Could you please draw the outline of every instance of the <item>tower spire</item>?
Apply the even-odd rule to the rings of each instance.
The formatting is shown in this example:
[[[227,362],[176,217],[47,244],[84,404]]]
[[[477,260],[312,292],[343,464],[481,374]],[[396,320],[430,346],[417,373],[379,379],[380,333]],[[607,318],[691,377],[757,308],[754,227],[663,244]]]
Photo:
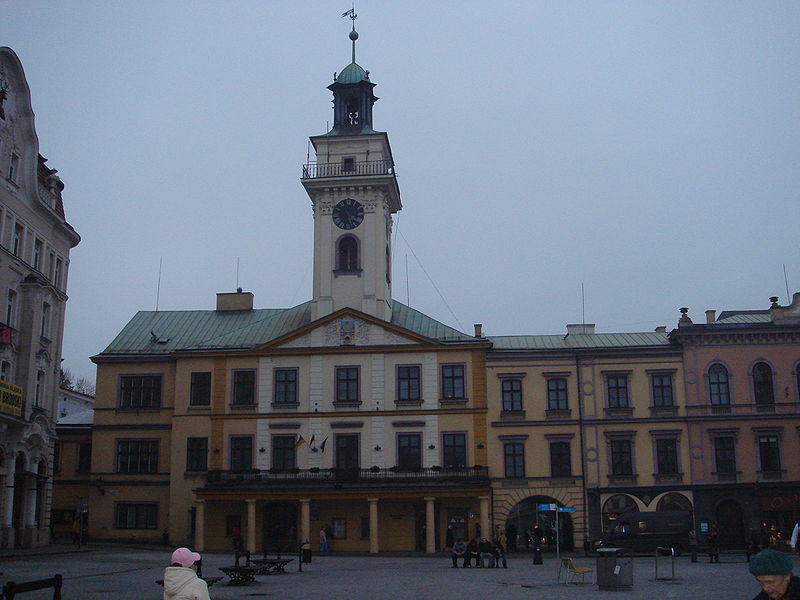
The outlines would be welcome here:
[[[343,13],[342,17],[348,16],[352,22],[352,29],[349,35],[352,42],[352,57],[351,62],[356,64],[356,55],[355,51],[356,41],[358,39],[359,35],[355,29],[355,21],[357,18],[357,14],[355,13],[354,4],[351,9]]]

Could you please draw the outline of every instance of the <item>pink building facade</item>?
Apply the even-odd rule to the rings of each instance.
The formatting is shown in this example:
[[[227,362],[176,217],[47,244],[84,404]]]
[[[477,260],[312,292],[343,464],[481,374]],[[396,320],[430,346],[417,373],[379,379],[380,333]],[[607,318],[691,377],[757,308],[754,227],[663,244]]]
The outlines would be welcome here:
[[[763,538],[768,535],[776,546],[783,545],[796,522],[800,521],[800,293],[795,293],[791,305],[781,307],[773,297],[767,310],[725,311],[717,318],[714,311],[707,311],[704,324],[694,324],[684,308],[678,327],[670,333],[670,340],[683,348],[684,373],[690,472],[695,501],[695,519],[701,536],[710,525],[718,526],[723,546],[740,547],[752,534]]]

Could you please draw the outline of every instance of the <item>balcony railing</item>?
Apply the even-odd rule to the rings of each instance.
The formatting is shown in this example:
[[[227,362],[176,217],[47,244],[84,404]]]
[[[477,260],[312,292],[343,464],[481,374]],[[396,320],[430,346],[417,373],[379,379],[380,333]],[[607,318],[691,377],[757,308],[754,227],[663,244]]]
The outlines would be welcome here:
[[[394,166],[390,160],[375,160],[373,161],[366,161],[354,162],[346,161],[335,163],[308,163],[302,166],[302,179],[355,176],[364,175],[394,175]]]
[[[387,485],[451,484],[489,484],[488,468],[483,466],[452,468],[431,467],[412,470],[403,470],[396,467],[392,468],[318,469],[263,470],[255,469],[240,471],[211,470],[207,472],[207,487],[220,488],[230,488],[245,487],[251,488],[305,486],[317,487],[334,486],[345,484]]]
[[[23,391],[21,387],[5,381],[0,380],[0,413],[20,418],[24,417],[24,408]]]

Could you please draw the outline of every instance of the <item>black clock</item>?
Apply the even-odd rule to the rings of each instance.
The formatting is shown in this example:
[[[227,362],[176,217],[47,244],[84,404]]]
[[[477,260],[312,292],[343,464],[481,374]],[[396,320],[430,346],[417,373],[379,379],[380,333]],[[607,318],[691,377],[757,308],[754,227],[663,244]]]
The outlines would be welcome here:
[[[350,230],[355,228],[362,223],[364,216],[364,207],[357,201],[350,198],[346,198],[335,205],[332,211],[332,216],[334,224],[338,227],[345,230]]]

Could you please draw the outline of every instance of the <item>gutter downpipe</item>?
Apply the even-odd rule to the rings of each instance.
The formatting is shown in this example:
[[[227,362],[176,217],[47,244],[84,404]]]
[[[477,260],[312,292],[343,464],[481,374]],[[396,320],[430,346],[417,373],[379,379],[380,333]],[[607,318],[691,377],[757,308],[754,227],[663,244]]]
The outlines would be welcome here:
[[[583,494],[585,518],[584,519],[584,548],[588,537],[589,513],[587,484],[585,442],[583,416],[583,397],[581,375],[580,355],[577,351],[575,355],[576,373],[576,377],[578,389],[578,420],[581,458],[582,490]]]

